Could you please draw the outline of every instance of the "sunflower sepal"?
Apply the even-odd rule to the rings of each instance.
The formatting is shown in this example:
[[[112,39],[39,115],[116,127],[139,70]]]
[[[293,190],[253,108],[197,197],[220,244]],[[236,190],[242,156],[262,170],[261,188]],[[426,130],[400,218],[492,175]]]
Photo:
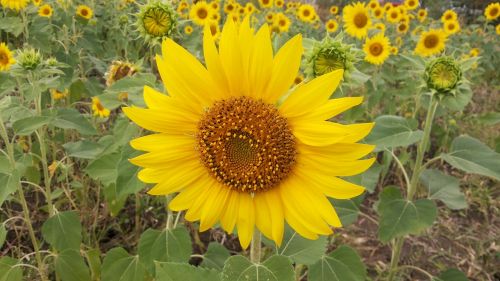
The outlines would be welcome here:
[[[137,30],[144,41],[152,45],[157,45],[161,44],[162,39],[166,37],[172,37],[179,34],[177,29],[178,23],[177,14],[172,6],[168,2],[153,1],[153,2],[140,6],[140,10],[137,15],[137,19],[135,23]],[[155,24],[161,20],[167,21],[162,25]],[[148,19],[152,19],[149,24]]]

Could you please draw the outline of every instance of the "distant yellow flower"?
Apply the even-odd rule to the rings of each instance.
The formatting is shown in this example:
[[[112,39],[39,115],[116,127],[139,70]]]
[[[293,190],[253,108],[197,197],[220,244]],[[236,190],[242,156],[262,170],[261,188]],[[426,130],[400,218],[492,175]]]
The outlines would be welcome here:
[[[385,32],[386,28],[386,26],[382,23],[377,23],[372,27],[379,30],[382,32]]]
[[[12,53],[4,42],[0,42],[0,71],[6,71],[10,69],[11,65],[12,65],[16,62],[14,58],[13,57]]]
[[[33,4],[38,7],[42,2],[42,0],[33,0]]]
[[[368,62],[372,64],[378,65],[382,64],[388,58],[390,54],[390,50],[391,46],[388,38],[383,35],[382,33],[378,33],[378,34],[370,38],[368,38],[363,46],[363,50],[365,54],[365,58],[364,59]]]
[[[497,3],[492,3],[487,6],[484,12],[484,14],[487,20],[492,21],[490,20],[494,20],[498,18],[500,14],[500,3],[496,2]]]
[[[380,7],[380,5],[378,1],[379,0],[370,0],[368,4],[367,5],[368,8],[373,10],[374,9]]]
[[[458,18],[458,16],[456,12],[452,10],[446,10],[443,14],[441,18],[441,20],[443,23],[447,21],[453,20],[457,20]]]
[[[478,48],[475,48],[471,49],[469,53],[471,57],[477,57],[480,53],[480,49]]]
[[[134,75],[138,70],[136,66],[129,62],[125,61],[115,60],[110,65],[108,70],[105,74],[106,80],[106,84],[107,86],[111,86],[113,84],[117,81],[122,79],[126,77]]]
[[[336,5],[332,6],[331,6],[329,10],[330,12],[330,14],[334,15],[338,14],[339,9],[338,6],[334,6]]]
[[[275,17],[274,23],[273,26],[275,26],[278,30],[280,32],[286,32],[289,30],[291,23],[291,21],[285,14],[281,13],[277,13]]]
[[[386,12],[386,18],[388,22],[393,23],[395,24],[400,22],[401,16],[400,10],[395,8],[392,8],[387,11]]]
[[[433,55],[440,53],[444,50],[445,46],[446,38],[446,33],[441,29],[431,29],[428,31],[423,31],[415,49],[415,53],[425,57]]]
[[[269,23],[273,23],[274,21],[275,14],[272,12],[268,12],[265,16],[266,21]]]
[[[500,24],[497,24],[496,28],[495,28],[497,36],[498,35],[500,35]]]
[[[400,46],[401,46],[403,42],[401,37],[397,37],[395,40],[395,45]]]
[[[160,2],[150,2],[150,3],[141,7],[140,12],[137,17],[137,25],[142,36],[148,41],[152,41],[159,40],[164,37],[171,36],[175,32],[177,23],[176,13],[171,5]],[[188,9],[185,2],[181,2],[179,6],[186,10]],[[181,11],[180,13],[184,18],[186,14]]]
[[[313,6],[309,4],[304,4],[300,6],[297,11],[297,16],[301,21],[306,22],[313,22],[315,15],[315,10]]]
[[[128,99],[128,93],[126,92],[122,92],[120,93],[119,93],[117,98],[118,98],[119,101],[126,102]]]
[[[56,171],[58,166],[58,162],[54,161],[47,167],[49,172],[49,173],[51,177],[53,177]]]
[[[193,27],[188,25],[189,26],[185,26],[184,31],[187,35],[190,35],[193,31]]]
[[[273,0],[259,0],[259,5],[263,8],[271,8],[273,5]]]
[[[77,7],[76,14],[81,17],[88,20],[89,19],[91,19],[93,15],[93,10],[89,7],[85,5],[80,5],[78,6]]]
[[[105,108],[100,101],[101,100],[97,97],[92,97],[92,106],[93,114],[94,116],[98,116],[102,118],[108,117],[110,114],[110,110]]]
[[[210,33],[214,39],[218,39],[218,38],[220,35],[220,30],[219,23],[215,21],[210,21],[207,23],[208,29],[210,32]]]
[[[224,6],[224,11],[226,14],[230,14],[231,13],[235,10],[236,6],[236,4],[234,2],[231,1],[227,2]]]
[[[393,8],[393,6],[391,2],[386,2],[383,7],[386,12]]]
[[[276,0],[275,2],[275,6],[280,8],[284,6],[284,1],[282,0]]]
[[[405,9],[412,10],[416,9],[419,5],[419,1],[417,0],[405,0],[404,2],[404,6],[407,8]]]
[[[384,14],[384,9],[381,7],[376,7],[376,8],[372,10],[372,13],[375,18],[379,19],[383,18]]]
[[[67,97],[69,93],[68,89],[66,89],[63,91],[62,92],[56,89],[50,89],[50,93],[53,100],[58,100],[63,99]]]
[[[402,34],[406,33],[409,29],[409,25],[405,22],[401,22],[398,26],[397,28],[397,32],[401,34]]]
[[[199,1],[195,3],[197,4],[192,5],[190,10],[189,17],[194,23],[200,26],[204,26],[211,18],[211,13],[213,13],[213,11],[210,7],[206,1]]]
[[[328,33],[332,33],[338,30],[338,24],[336,20],[331,19],[327,21],[325,25],[325,29],[326,29]]]
[[[304,81],[304,77],[302,73],[298,73],[294,80],[294,84],[297,85],[301,84]]]
[[[209,2],[210,7],[214,10],[217,11],[218,11],[220,7],[219,8],[219,3],[216,1],[211,1],[213,2]]]
[[[27,5],[29,0],[0,0],[0,3],[4,8],[13,10],[18,11],[23,10]]]
[[[420,9],[417,14],[417,19],[418,17],[419,22],[424,22],[427,16],[427,10],[425,9]]]
[[[361,39],[367,36],[368,30],[371,26],[371,21],[369,15],[368,10],[363,3],[358,2],[353,5],[353,4],[345,6],[343,10],[343,16],[344,26],[347,33],[351,36]]]
[[[248,2],[247,4],[246,2],[245,9],[245,10],[247,14],[251,14],[255,12],[256,11],[258,10],[256,8],[252,3]]]
[[[460,25],[458,21],[454,20],[449,20],[451,21],[447,21],[443,24],[443,28],[447,35],[451,35],[456,33],[460,31]]]
[[[393,55],[397,55],[399,50],[398,49],[397,47],[393,46],[390,48],[390,53]]]
[[[52,15],[53,14],[53,10],[51,6],[47,4],[43,4],[45,5],[40,6],[38,10],[38,15],[42,17],[46,17],[50,18]]]

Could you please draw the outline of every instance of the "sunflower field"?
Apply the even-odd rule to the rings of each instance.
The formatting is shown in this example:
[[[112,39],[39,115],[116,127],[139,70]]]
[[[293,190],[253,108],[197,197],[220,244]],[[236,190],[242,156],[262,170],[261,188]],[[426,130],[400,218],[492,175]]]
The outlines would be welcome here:
[[[367,1],[323,0],[0,0],[0,281],[40,280],[45,281],[384,281],[418,280],[445,281],[499,281],[500,273],[500,3],[491,1],[371,0]]]

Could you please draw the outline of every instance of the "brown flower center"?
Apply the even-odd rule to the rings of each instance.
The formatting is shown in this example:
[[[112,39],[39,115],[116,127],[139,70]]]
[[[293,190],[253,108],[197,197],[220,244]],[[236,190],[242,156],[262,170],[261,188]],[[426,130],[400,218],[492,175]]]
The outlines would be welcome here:
[[[0,52],[0,64],[5,65],[7,65],[9,61],[9,59],[6,53],[2,52]]]
[[[87,16],[89,13],[87,9],[82,9],[80,13],[81,13],[82,16]]]
[[[354,23],[357,28],[362,28],[366,26],[368,22],[368,17],[363,13],[359,13],[355,15],[354,19]]]
[[[490,16],[494,17],[498,14],[499,10],[499,9],[495,7],[491,9],[490,12]]]
[[[201,19],[205,19],[208,15],[208,11],[206,9],[202,8],[197,11],[197,16]]]
[[[438,35],[432,34],[427,36],[424,39],[424,46],[427,48],[434,48],[438,45],[439,41]]]
[[[272,188],[282,182],[289,174],[295,163],[296,154],[295,139],[286,119],[280,115],[275,106],[247,97],[234,97],[229,99],[216,102],[205,113],[198,125],[197,138],[201,161],[208,170],[210,174],[223,184],[238,191],[243,191],[251,193]]]
[[[376,43],[371,44],[369,49],[371,54],[374,56],[379,56],[383,51],[383,46],[379,43],[378,42]]]

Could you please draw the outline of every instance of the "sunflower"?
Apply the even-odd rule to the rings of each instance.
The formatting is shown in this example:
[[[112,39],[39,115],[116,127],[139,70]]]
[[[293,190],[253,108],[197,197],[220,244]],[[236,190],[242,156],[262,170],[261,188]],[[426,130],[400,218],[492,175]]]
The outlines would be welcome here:
[[[6,9],[9,9],[17,11],[23,10],[27,5],[28,4],[28,0],[0,0],[0,4]]]
[[[420,55],[425,57],[437,54],[443,51],[445,47],[446,38],[446,34],[443,30],[439,29],[431,29],[428,31],[423,31],[415,49],[415,52]]]
[[[251,14],[255,12],[256,11],[257,11],[256,7],[251,3],[249,2],[245,5],[245,9],[247,14]]]
[[[211,1],[213,2],[209,2],[209,3],[210,9],[211,7],[214,11],[218,11],[219,9],[219,3],[216,1]]]
[[[93,14],[93,10],[89,7],[85,5],[80,5],[78,6],[77,7],[76,14],[80,17],[85,19],[88,20],[92,18]]]
[[[395,24],[400,22],[401,16],[400,10],[395,8],[392,8],[387,11],[386,12],[386,18],[388,22],[393,23]]]
[[[492,3],[487,6],[484,12],[484,14],[487,20],[492,21],[490,20],[494,20],[498,18],[500,14],[500,3],[496,2],[498,3]]]
[[[299,19],[304,22],[313,22],[316,14],[313,6],[309,4],[302,4],[298,9],[296,14]]]
[[[332,33],[338,30],[338,24],[336,20],[330,19],[325,24],[325,29],[326,29],[328,33]]]
[[[207,24],[209,30],[211,35],[212,35],[214,39],[217,39],[220,35],[220,30],[219,23],[216,21],[209,21]]]
[[[279,32],[284,33],[282,32],[286,32],[289,30],[291,23],[291,21],[285,14],[281,13],[277,13],[275,18],[274,20],[273,27],[275,27],[278,31]]]
[[[38,5],[39,7],[42,2],[42,0],[34,0],[32,1],[34,5],[38,7]]]
[[[401,34],[405,34],[409,30],[409,26],[406,22],[402,22],[398,25],[397,30],[397,32]]]
[[[192,5],[192,6],[189,13],[189,18],[196,24],[200,26],[204,26],[210,19],[211,13],[213,13],[213,11],[210,7],[206,1],[199,1],[195,3],[197,4]]]
[[[418,17],[419,22],[424,22],[427,16],[427,10],[425,9],[420,9],[417,14],[417,19]]]
[[[334,15],[338,14],[339,9],[338,6],[334,6],[336,5],[332,6],[331,6],[329,10],[330,12],[330,14]]]
[[[441,20],[444,24],[447,21],[453,20],[457,20],[458,18],[458,16],[456,12],[452,10],[446,10],[443,14],[441,18]]]
[[[386,2],[383,7],[386,12],[393,8],[394,7],[392,3],[390,2]]]
[[[449,20],[451,21],[447,21],[443,24],[443,28],[447,35],[451,35],[459,32],[460,30],[460,25],[458,21],[454,20]]]
[[[263,8],[272,8],[273,4],[273,0],[259,0],[259,5]]]
[[[111,63],[108,70],[105,74],[106,80],[106,86],[110,86],[115,83],[115,82],[124,78],[127,77],[133,76],[138,71],[138,67],[133,64],[129,62],[125,61],[116,60]]]
[[[495,30],[496,30],[496,34],[499,35],[500,35],[500,24],[497,24]]]
[[[284,6],[284,1],[282,0],[276,0],[275,2],[275,6],[281,8]]]
[[[440,94],[451,95],[455,95],[457,86],[462,82],[462,71],[460,66],[458,62],[452,57],[442,56],[430,62],[426,67],[424,75],[428,87],[433,90]]]
[[[44,17],[50,18],[52,16],[53,12],[53,10],[51,6],[47,4],[43,4],[45,5],[40,6],[38,10],[38,14],[39,16]]]
[[[379,19],[383,18],[384,14],[384,9],[381,7],[376,7],[376,8],[372,10],[372,13],[375,18]]]
[[[234,2],[230,1],[228,2],[224,5],[224,11],[227,15],[228,14],[232,13],[235,9],[236,6]]]
[[[353,5],[348,5],[344,7],[343,12],[343,19],[345,28],[347,33],[352,36],[360,39],[366,36],[369,29],[371,25],[371,21],[369,15],[368,10],[363,3],[357,3]]]
[[[374,9],[380,7],[380,5],[378,1],[379,0],[370,0],[368,4],[367,3],[368,8],[373,10]]]
[[[363,46],[363,50],[365,54],[365,60],[372,64],[378,65],[382,64],[388,58],[390,54],[390,50],[391,46],[388,38],[381,33],[367,39]]]
[[[480,49],[478,48],[474,48],[470,50],[469,55],[472,57],[477,57],[480,53]]]
[[[148,40],[155,40],[166,36],[170,36],[174,33],[176,29],[177,21],[176,15],[173,8],[170,4],[159,2],[152,2],[148,4],[143,6],[142,5],[140,12],[137,17],[137,25],[142,36]],[[181,5],[187,8],[183,9],[189,9],[183,4]]]
[[[405,9],[412,10],[416,9],[419,5],[419,1],[417,0],[405,0],[404,2],[404,6],[407,8]]]
[[[372,27],[375,29],[377,29],[381,31],[381,32],[385,32],[386,28],[386,26],[382,23],[377,23]]]
[[[193,27],[189,25],[187,26],[185,26],[184,29],[185,34],[190,35],[193,31]]]
[[[397,55],[399,50],[398,49],[397,47],[393,46],[390,48],[390,53],[393,55]]]
[[[299,85],[300,84],[304,81],[304,77],[302,73],[298,73],[294,80],[293,84],[295,85]]]
[[[59,100],[63,99],[67,97],[69,93],[69,90],[67,89],[63,90],[65,91],[60,91],[56,89],[50,89],[49,91],[53,100]]]
[[[269,23],[273,23],[274,21],[275,13],[271,12],[268,12],[265,16],[266,21]]]
[[[300,235],[309,239],[333,233],[330,226],[340,227],[341,223],[333,207],[326,197],[351,198],[362,193],[364,188],[336,177],[357,174],[365,170],[374,162],[374,158],[357,160],[371,152],[374,146],[356,143],[370,132],[373,124],[343,125],[327,121],[330,117],[360,103],[362,98],[328,99],[342,78],[342,71],[335,71],[296,87],[280,105],[276,104],[293,83],[300,66],[302,51],[302,38],[300,33],[283,45],[274,58],[269,29],[265,24],[255,35],[247,16],[239,27],[229,18],[222,31],[218,50],[206,28],[203,41],[206,68],[190,53],[171,39],[164,39],[162,57],[157,57],[158,68],[169,96],[145,86],[144,97],[148,108],[124,107],[123,112],[139,126],[156,133],[133,140],[131,146],[146,153],[130,160],[134,164],[143,168],[138,176],[142,181],[156,184],[148,193],[154,195],[165,195],[179,192],[168,205],[174,211],[186,210],[185,219],[189,221],[200,221],[199,231],[205,231],[218,223],[230,234],[236,228],[242,247],[247,249],[256,226],[263,235],[281,245],[285,221]]]
[[[110,114],[110,110],[105,108],[100,101],[101,100],[97,97],[92,97],[92,106],[93,114],[94,116],[98,116],[102,118],[108,117]]]
[[[16,62],[14,58],[13,57],[12,52],[11,52],[6,44],[2,42],[0,42],[0,71],[6,71],[10,69],[11,65],[12,65]]]

